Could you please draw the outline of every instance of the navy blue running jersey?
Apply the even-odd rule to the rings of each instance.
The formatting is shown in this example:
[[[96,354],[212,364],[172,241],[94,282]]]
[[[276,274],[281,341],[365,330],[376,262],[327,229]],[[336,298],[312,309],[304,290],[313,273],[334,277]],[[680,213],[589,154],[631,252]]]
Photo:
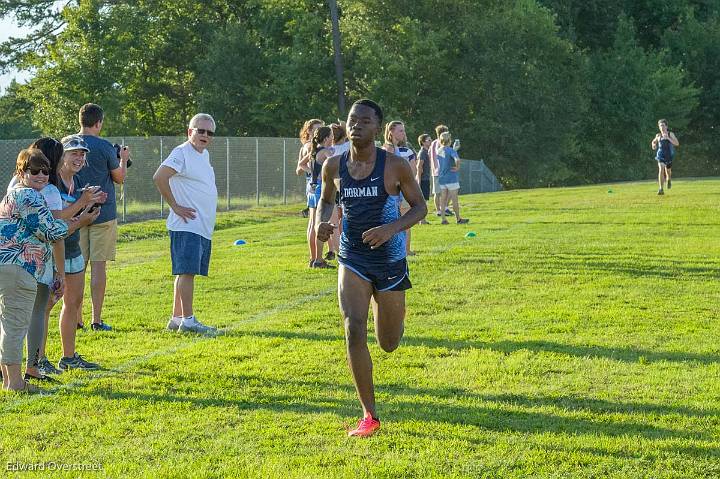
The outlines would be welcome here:
[[[362,234],[369,229],[396,221],[400,216],[399,209],[400,195],[389,195],[385,189],[384,176],[387,151],[376,147],[376,160],[372,173],[364,179],[356,180],[350,176],[347,166],[350,152],[344,152],[340,158],[339,169],[340,186],[339,191],[343,214],[342,223],[343,228],[340,243],[339,257],[357,264],[361,264],[369,267],[379,266],[404,259],[406,254],[405,233],[401,232],[376,249],[371,249],[369,245],[363,243]]]

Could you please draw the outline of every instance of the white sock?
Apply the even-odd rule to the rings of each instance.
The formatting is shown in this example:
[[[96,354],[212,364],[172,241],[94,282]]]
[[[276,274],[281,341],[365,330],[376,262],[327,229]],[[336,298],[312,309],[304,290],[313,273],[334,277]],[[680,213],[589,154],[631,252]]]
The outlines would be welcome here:
[[[172,322],[175,324],[180,325],[182,321],[183,317],[173,316],[171,318],[171,322]]]
[[[197,321],[196,320],[193,314],[190,316],[181,318],[181,322],[185,324],[186,325],[191,325],[195,323]]]

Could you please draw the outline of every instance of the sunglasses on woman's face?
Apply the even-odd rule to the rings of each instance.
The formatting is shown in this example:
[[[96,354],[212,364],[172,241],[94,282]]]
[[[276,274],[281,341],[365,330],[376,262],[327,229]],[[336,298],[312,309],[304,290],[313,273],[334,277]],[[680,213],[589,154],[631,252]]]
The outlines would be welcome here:
[[[49,169],[45,168],[29,168],[24,171],[31,173],[29,174],[33,175],[37,175],[41,173],[46,176],[49,176]]]

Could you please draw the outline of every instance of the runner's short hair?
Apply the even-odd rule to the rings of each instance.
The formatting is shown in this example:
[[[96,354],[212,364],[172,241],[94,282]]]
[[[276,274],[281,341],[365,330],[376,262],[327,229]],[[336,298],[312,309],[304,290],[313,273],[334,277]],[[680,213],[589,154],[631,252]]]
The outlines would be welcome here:
[[[358,100],[352,105],[363,105],[373,109],[378,119],[378,124],[382,124],[384,116],[382,110],[379,105],[375,102],[366,98]]]
[[[421,134],[418,138],[418,143],[419,147],[422,147],[424,142],[432,138],[427,134]]]
[[[449,129],[446,125],[440,124],[441,125],[437,125],[435,129],[437,139],[438,138],[439,139],[441,134],[444,132],[450,131],[449,130]]]

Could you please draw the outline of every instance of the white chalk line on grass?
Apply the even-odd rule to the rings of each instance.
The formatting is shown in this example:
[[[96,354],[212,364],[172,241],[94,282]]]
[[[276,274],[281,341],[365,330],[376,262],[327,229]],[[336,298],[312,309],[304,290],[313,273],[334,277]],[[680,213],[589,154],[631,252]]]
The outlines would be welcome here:
[[[232,332],[241,326],[258,322],[277,314],[325,297],[336,291],[336,286],[314,294],[306,295],[294,301],[285,303],[260,312],[245,319],[237,321],[228,327],[219,329],[217,336],[185,336],[178,333],[171,333],[163,332],[169,334],[176,334],[183,338],[191,338],[196,340],[184,343],[160,350],[157,350],[141,356],[133,358],[112,369],[104,370],[85,374],[81,377],[66,383],[42,390],[42,393],[23,396],[3,404],[1,411],[7,412],[17,407],[26,405],[64,390],[83,386],[93,380],[107,378],[126,373],[138,365],[157,357],[175,353],[192,348],[202,342],[220,337],[225,333]]]

